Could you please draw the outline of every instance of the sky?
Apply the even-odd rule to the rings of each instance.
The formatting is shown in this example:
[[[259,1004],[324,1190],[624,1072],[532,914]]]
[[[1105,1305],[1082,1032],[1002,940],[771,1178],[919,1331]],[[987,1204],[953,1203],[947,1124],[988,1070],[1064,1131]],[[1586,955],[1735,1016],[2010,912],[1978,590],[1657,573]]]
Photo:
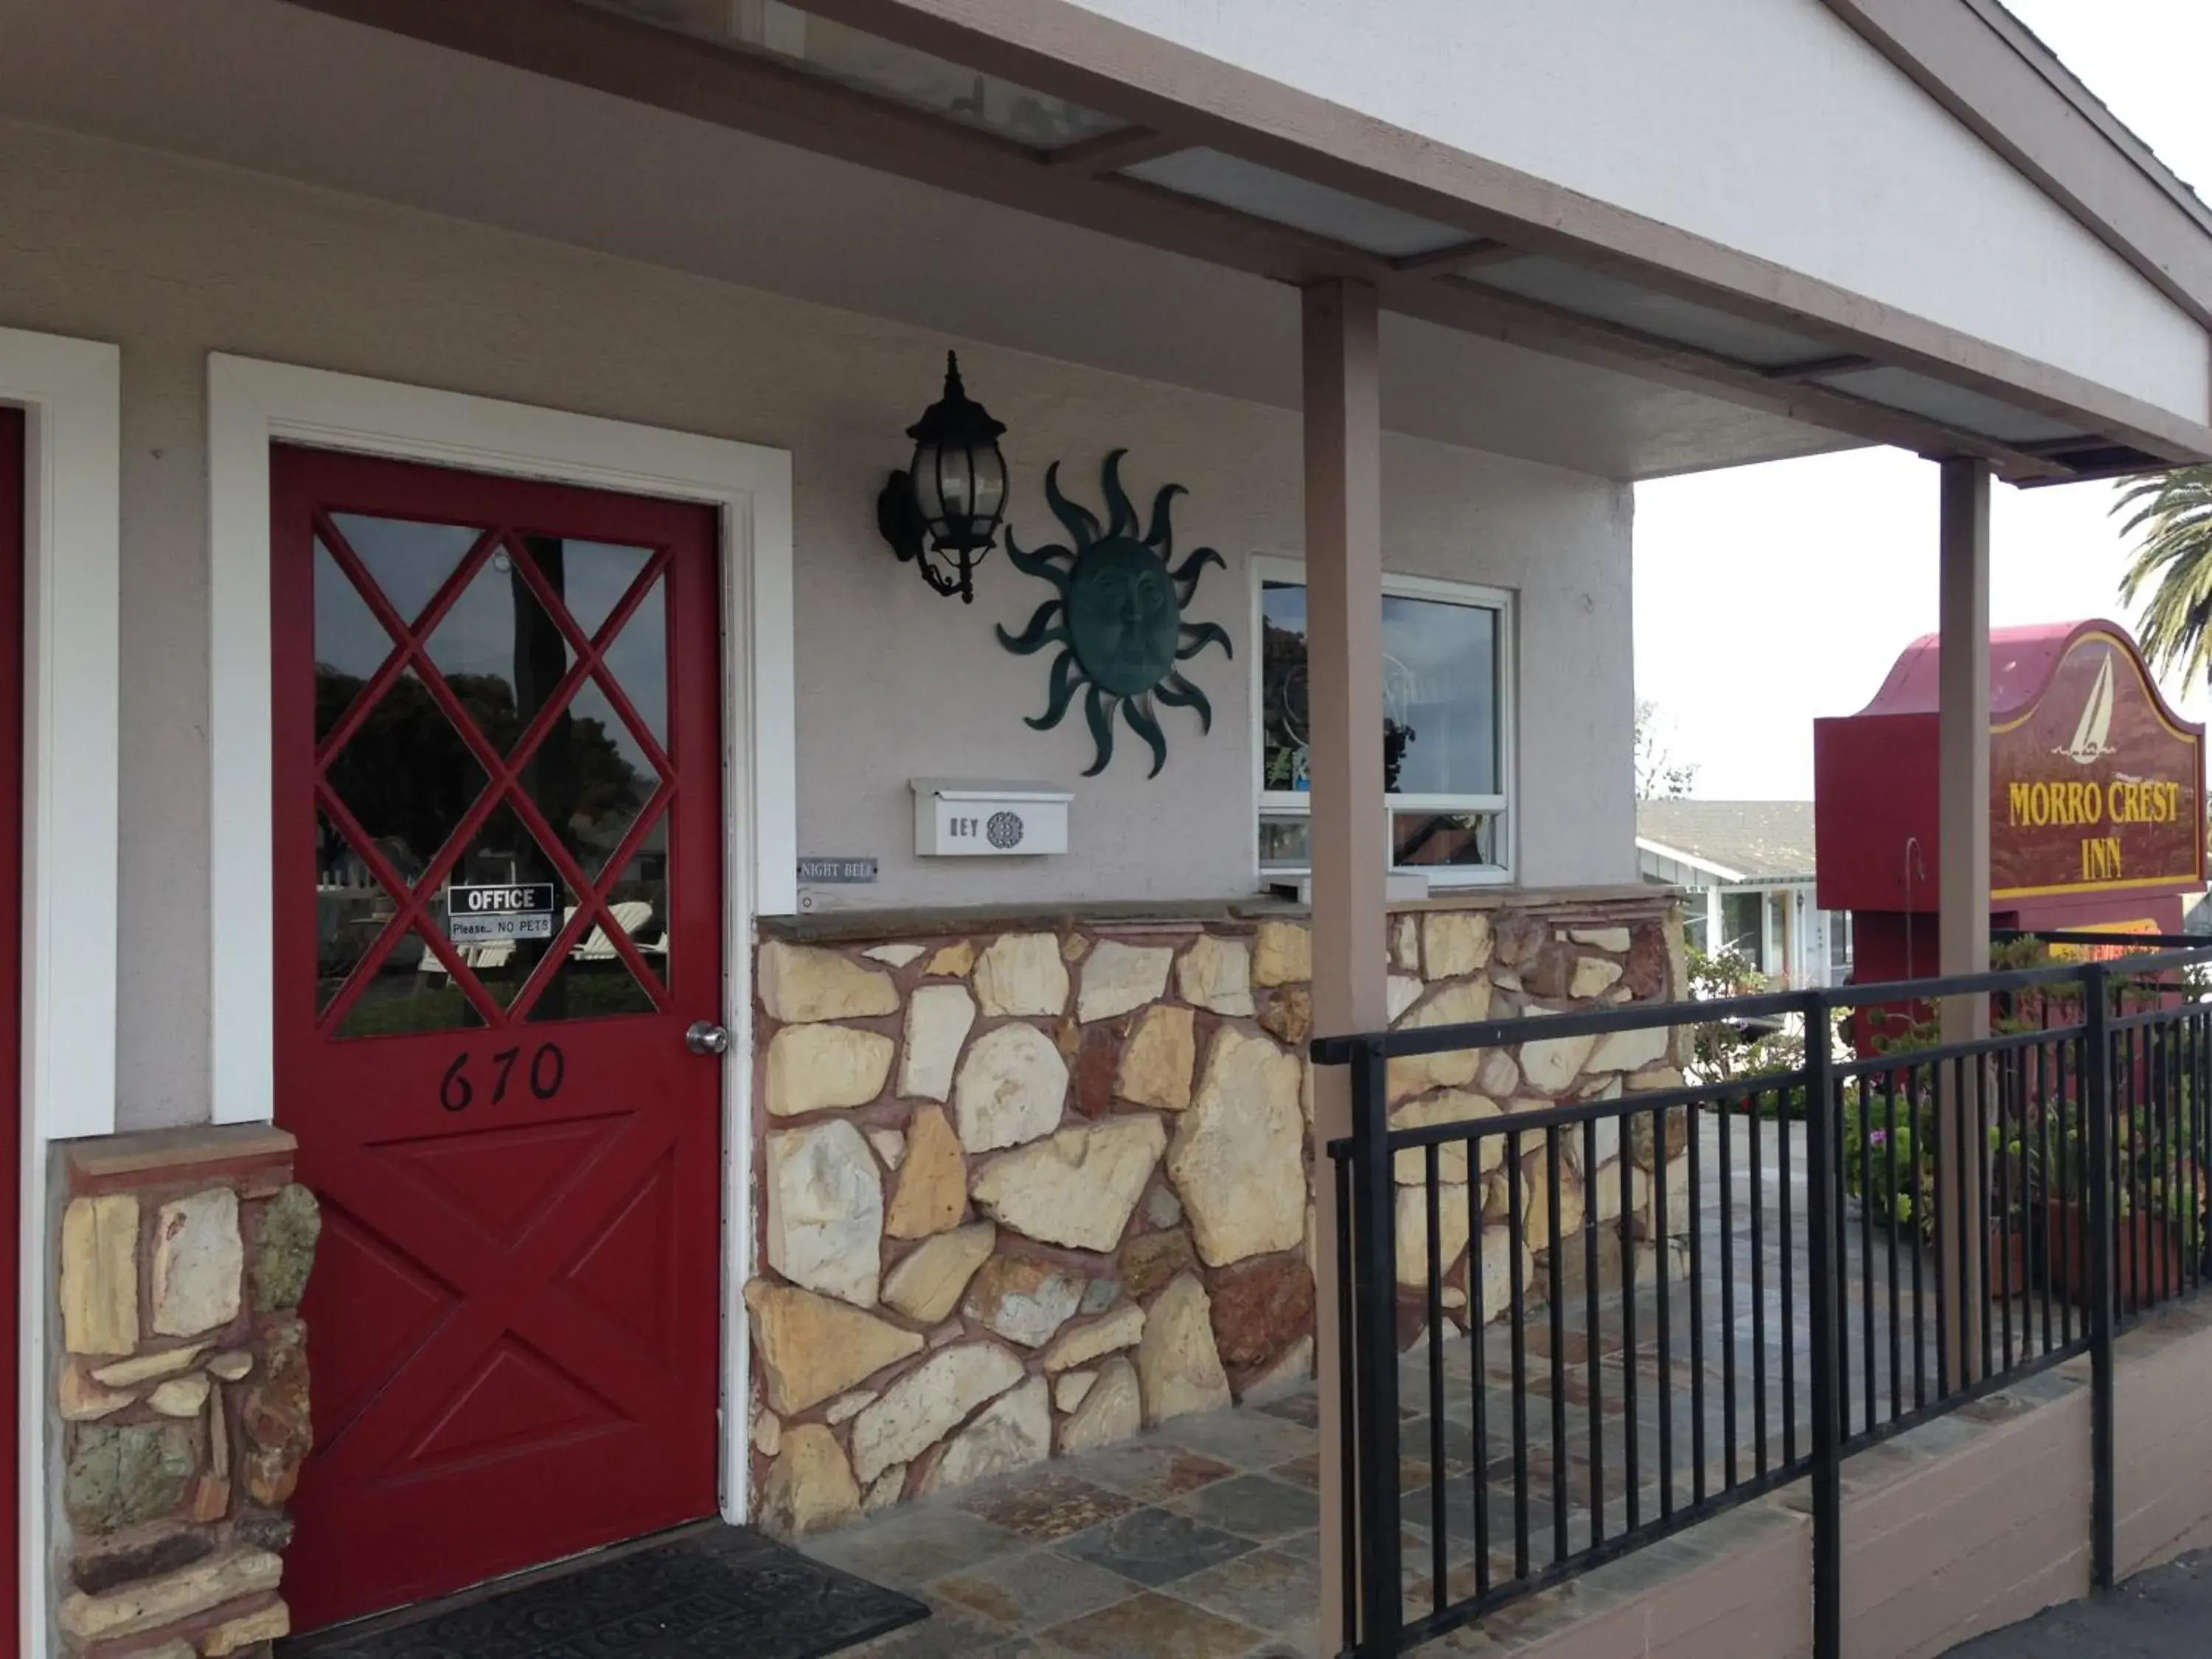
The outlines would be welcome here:
[[[1936,469],[1913,455],[1884,450],[1852,453],[1648,483],[1636,489],[1635,649],[1638,697],[1656,703],[1659,738],[1674,763],[1696,768],[1692,793],[1710,799],[1808,799],[1812,793],[1811,720],[1854,712],[1868,702],[1904,646],[1936,627]],[[2212,194],[2212,100],[2203,95],[2204,66],[2212,61],[2212,4],[2206,0],[2006,0],[2011,9],[2184,179]],[[2118,590],[2126,556],[2109,483],[2023,490],[1996,485],[1992,524],[1992,625],[2106,617],[2131,623]],[[2166,693],[2190,720],[2212,717],[2212,696]]]

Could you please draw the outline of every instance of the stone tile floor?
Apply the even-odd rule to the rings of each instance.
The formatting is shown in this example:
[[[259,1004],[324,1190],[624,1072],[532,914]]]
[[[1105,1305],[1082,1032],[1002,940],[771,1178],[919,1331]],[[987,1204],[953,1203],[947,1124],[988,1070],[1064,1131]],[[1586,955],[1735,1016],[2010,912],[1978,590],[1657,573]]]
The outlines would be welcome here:
[[[1628,1468],[1634,1448],[1637,1520],[1694,1500],[1700,1450],[1708,1493],[1809,1450],[1803,1133],[1707,1116],[1701,1121],[1695,1278],[1658,1289],[1647,1274],[1632,1298],[1601,1294],[1595,1314],[1580,1282],[1564,1282],[1555,1323],[1540,1275],[1522,1326],[1523,1419],[1512,1417],[1513,1346],[1502,1323],[1487,1328],[1480,1351],[1463,1335],[1408,1355],[1400,1367],[1402,1562],[1409,1619],[1431,1612],[1438,1571],[1453,1601],[1588,1547],[1596,1512],[1607,1536],[1630,1524]],[[1186,1659],[1316,1659],[1318,1579],[1316,1401],[1310,1387],[1257,1407],[1178,1419],[1134,1441],[909,1506],[804,1545],[816,1558],[925,1599],[935,1618],[853,1652],[856,1659],[1116,1659],[1124,1655]],[[1852,1220],[1845,1230],[1854,1272],[1845,1309],[1853,1427],[1861,1426],[1871,1375],[1877,1423],[1891,1416],[1890,1308],[1899,1309],[1896,1401],[1910,1411],[1914,1399],[1910,1250],[1900,1252],[1899,1302],[1889,1299],[1889,1238]],[[1556,1592],[1545,1603],[1510,1608],[1486,1623],[1499,1637],[1561,1617]],[[1650,1571],[1665,1570],[1680,1540],[1645,1551]],[[1928,1394],[1935,1394],[1933,1319],[1923,1334]],[[1486,1455],[1476,1480],[1477,1410]],[[1754,1170],[1761,1212],[1753,1232]]]
[[[1127,1443],[1079,1458],[1054,1461],[806,1542],[815,1559],[922,1597],[935,1614],[930,1621],[849,1651],[853,1659],[1284,1659],[1315,1654],[1318,1555],[1313,1393],[1307,1389],[1263,1407],[1186,1418]]]

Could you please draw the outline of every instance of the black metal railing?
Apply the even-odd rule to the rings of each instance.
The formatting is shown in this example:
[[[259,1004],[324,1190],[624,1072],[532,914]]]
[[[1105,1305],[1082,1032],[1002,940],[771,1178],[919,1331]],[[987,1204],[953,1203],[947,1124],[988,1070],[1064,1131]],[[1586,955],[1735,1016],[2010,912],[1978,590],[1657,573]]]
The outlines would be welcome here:
[[[1814,1652],[1840,1652],[1841,1460],[2072,1357],[2092,1355],[2096,1475],[2092,1552],[2100,1584],[2112,1580],[2111,1340],[2129,1321],[2203,1283],[2212,1011],[2187,979],[2212,963],[2211,947],[1942,979],[1317,1039],[1316,1062],[1350,1067],[1354,1131],[1329,1146],[1337,1194],[1346,1516],[1344,1653],[1382,1659],[1796,1480],[1812,1481]],[[1752,1075],[1680,1082],[1692,1032],[1774,1018],[1802,1027],[1802,1059]],[[1516,1055],[1523,1097],[1497,1103],[1461,1087],[1487,1049]],[[1973,1018],[1974,1035],[1946,1041],[1933,1012],[1939,1003]]]

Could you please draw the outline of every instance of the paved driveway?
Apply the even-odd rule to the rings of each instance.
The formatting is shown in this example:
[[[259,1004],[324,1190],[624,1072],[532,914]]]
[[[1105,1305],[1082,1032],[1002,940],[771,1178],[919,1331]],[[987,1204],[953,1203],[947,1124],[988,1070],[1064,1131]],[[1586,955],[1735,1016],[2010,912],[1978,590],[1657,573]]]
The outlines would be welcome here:
[[[2201,1659],[2212,1653],[2212,1551],[2188,1556],[2130,1579],[2108,1595],[2062,1605],[2024,1623],[1983,1637],[1951,1650],[1944,1659]]]

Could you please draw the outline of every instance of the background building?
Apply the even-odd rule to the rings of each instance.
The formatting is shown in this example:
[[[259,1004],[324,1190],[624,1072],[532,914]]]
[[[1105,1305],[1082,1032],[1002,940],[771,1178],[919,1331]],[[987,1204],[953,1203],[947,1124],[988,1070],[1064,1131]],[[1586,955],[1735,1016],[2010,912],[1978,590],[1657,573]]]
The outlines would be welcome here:
[[[1848,915],[1821,910],[1816,903],[1813,802],[1682,799],[1639,800],[1637,808],[1638,854],[1645,879],[1682,888],[1686,934],[1692,949],[1711,953],[1727,949],[1741,956],[1779,986],[1803,988],[1845,982],[1852,961]]]

